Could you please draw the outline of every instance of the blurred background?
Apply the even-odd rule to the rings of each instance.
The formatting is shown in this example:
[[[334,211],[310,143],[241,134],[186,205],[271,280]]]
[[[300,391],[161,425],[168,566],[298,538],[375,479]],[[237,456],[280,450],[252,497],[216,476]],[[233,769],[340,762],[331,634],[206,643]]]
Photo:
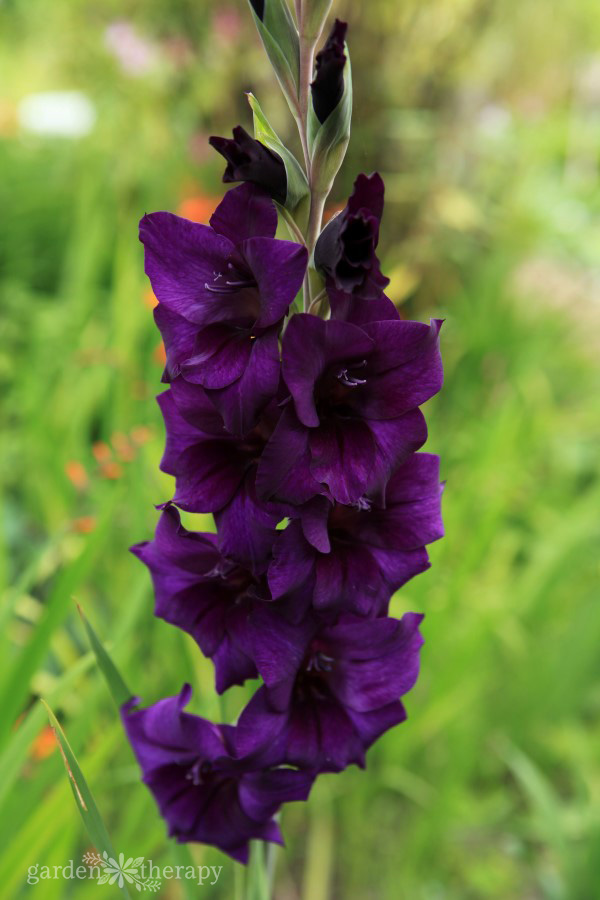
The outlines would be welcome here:
[[[429,449],[442,457],[446,538],[431,548],[433,567],[397,594],[392,608],[426,612],[422,676],[408,699],[409,722],[385,736],[369,754],[369,769],[320,778],[309,804],[288,806],[282,819],[289,849],[277,853],[277,900],[471,900],[591,900],[600,894],[600,645],[598,480],[600,308],[600,10],[595,0],[368,0],[335,0],[334,13],[348,20],[355,90],[353,138],[331,205],[344,203],[357,172],[379,169],[388,184],[381,251],[392,297],[408,318],[444,317],[445,391],[428,405]],[[126,548],[153,534],[156,504],[170,497],[170,479],[158,472],[164,433],[155,402],[163,361],[136,225],[143,212],[166,208],[204,223],[222,195],[222,163],[206,138],[252,122],[243,91],[253,90],[282,136],[293,142],[292,124],[265,59],[245,0],[94,0],[4,0],[0,4],[0,358],[2,528],[0,535],[0,886],[1,897],[88,898],[117,888],[60,879],[27,886],[28,865],[64,865],[90,848],[39,697],[47,698],[63,725],[118,851],[169,866],[191,858],[171,844],[139,775],[104,683],[93,662],[73,602],[81,603],[132,688],[150,703],[192,681],[197,713],[234,720],[244,701],[245,689],[235,689],[218,705],[210,669],[188,637],[153,617],[149,578]],[[224,865],[215,888],[165,881],[161,896],[232,898],[239,886],[234,864],[213,849],[190,847],[195,864]]]

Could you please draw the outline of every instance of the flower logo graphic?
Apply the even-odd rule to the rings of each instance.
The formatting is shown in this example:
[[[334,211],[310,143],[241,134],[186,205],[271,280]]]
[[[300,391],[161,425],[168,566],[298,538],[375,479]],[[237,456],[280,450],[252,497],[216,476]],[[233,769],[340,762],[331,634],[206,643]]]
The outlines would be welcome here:
[[[89,866],[97,866],[101,868],[101,872],[98,878],[98,884],[118,885],[121,889],[125,883],[135,885],[136,891],[148,890],[157,892],[162,882],[142,877],[139,870],[143,865],[144,857],[131,858],[125,859],[124,853],[119,853],[118,861],[108,855],[105,850],[101,856],[94,852],[87,851],[83,857],[83,861]]]

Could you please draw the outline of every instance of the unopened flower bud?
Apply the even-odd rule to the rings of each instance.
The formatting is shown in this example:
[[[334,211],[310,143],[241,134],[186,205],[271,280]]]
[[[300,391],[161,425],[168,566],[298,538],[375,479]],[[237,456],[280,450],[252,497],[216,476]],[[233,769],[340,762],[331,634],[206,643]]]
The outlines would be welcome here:
[[[313,105],[316,116],[322,125],[340,102],[344,91],[344,69],[346,62],[344,47],[347,25],[348,24],[336,19],[332,30],[323,48],[316,56],[316,71],[315,80],[311,83]]]
[[[225,159],[227,164],[223,178],[224,183],[239,182],[250,182],[262,188],[275,200],[282,205],[286,203],[287,189],[287,178],[285,164],[279,155],[249,135],[241,125],[233,128],[233,139],[214,136],[210,137],[209,142]]]

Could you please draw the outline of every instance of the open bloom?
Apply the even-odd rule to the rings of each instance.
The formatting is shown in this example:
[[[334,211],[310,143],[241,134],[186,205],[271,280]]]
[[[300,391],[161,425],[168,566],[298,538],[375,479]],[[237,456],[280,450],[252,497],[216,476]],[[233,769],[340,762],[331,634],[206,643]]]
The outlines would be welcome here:
[[[391,477],[385,488],[385,498],[364,496],[353,507],[335,503],[323,496],[318,496],[301,508],[285,530],[278,532],[274,544],[274,559],[267,571],[272,596],[275,600],[303,587],[317,610],[344,610],[367,616],[385,614],[391,594],[411,578],[427,569],[430,564],[425,545],[443,536],[440,503],[439,458],[430,454],[418,453],[412,455]]]
[[[183,510],[191,512],[214,513],[219,531],[219,547],[224,554],[246,564],[256,572],[263,570],[269,557],[276,526],[284,516],[278,506],[259,499],[256,494],[255,480],[259,458],[273,428],[273,417],[279,414],[276,404],[265,410],[255,427],[242,439],[225,431],[223,423],[207,394],[202,388],[179,377],[172,382],[169,389],[157,398],[165,420],[167,441],[160,469],[176,477],[173,502]]]
[[[267,768],[257,771],[241,759],[235,759],[231,750],[234,730],[229,726],[217,725],[183,710],[191,698],[191,686],[185,685],[178,696],[168,697],[145,709],[134,709],[138,701],[134,698],[122,708],[122,720],[143,774],[143,780],[153,793],[163,817],[168,822],[169,834],[181,842],[197,841],[217,847],[241,863],[248,860],[248,842],[252,839],[283,843],[280,829],[273,817],[283,803],[307,799],[314,778],[310,774],[286,768],[279,769]]]
[[[268,764],[285,763],[316,771],[339,771],[352,763],[364,766],[366,749],[383,733],[406,718],[406,712],[399,698],[412,688],[418,676],[420,648],[423,642],[418,627],[423,616],[409,612],[400,620],[385,618],[367,620],[350,615],[341,616],[335,625],[323,627],[317,620],[306,619],[302,627],[290,627],[269,610],[255,614],[252,624],[259,639],[255,654],[258,669],[265,682],[242,713],[236,729],[235,740],[238,753]]]
[[[379,241],[379,231],[384,201],[384,185],[379,173],[368,176],[362,174],[357,177],[352,194],[344,210],[329,222],[319,237],[315,249],[315,265],[325,273],[327,278],[336,289],[359,296],[363,299],[377,299],[390,281],[382,275],[379,262],[375,252]]]
[[[428,326],[418,322],[395,320],[368,323],[359,328],[350,322],[333,320],[325,321],[309,314],[292,316],[283,339],[282,356],[282,376],[292,400],[284,410],[262,455],[257,474],[257,488],[262,495],[299,505],[319,493],[328,493],[339,503],[352,504],[374,489],[381,489],[392,471],[425,442],[427,432],[424,419],[418,407],[438,391],[442,383],[442,368],[438,343],[441,321],[435,320]],[[288,477],[291,465],[299,471],[293,481]]]
[[[222,415],[227,429],[235,433],[245,433],[254,425],[260,411],[277,388],[279,373],[278,335],[282,322],[302,283],[307,263],[307,249],[293,242],[276,240],[277,212],[269,196],[253,184],[243,184],[228,193],[211,218],[209,226],[198,224],[163,211],[144,216],[140,224],[140,239],[145,247],[145,269],[159,303],[155,311],[155,319],[164,339],[167,358],[167,380],[182,374],[185,379],[204,386]]]
[[[265,598],[268,593],[264,579],[256,578],[253,573],[220,553],[215,534],[188,531],[181,523],[178,510],[168,505],[161,514],[153,541],[140,543],[130,549],[151,571],[155,594],[155,615],[185,631],[195,639],[204,655],[212,659],[215,667],[216,691],[221,693],[231,686],[258,675],[253,659],[248,627],[248,616]]]

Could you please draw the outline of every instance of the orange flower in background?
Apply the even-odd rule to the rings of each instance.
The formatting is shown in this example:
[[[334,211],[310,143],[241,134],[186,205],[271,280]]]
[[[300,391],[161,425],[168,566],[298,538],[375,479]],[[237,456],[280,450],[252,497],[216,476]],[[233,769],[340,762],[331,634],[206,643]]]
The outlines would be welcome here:
[[[95,458],[98,463],[107,463],[112,457],[112,451],[108,444],[100,441],[92,444],[92,452]]]
[[[76,460],[70,460],[65,465],[65,473],[73,485],[79,490],[83,490],[88,486],[89,480],[87,473],[82,463]]]
[[[109,461],[102,464],[100,468],[100,475],[105,478],[111,480],[115,480],[121,477],[123,473],[122,465],[115,461]]]
[[[111,442],[115,450],[117,458],[123,462],[130,462],[135,458],[136,452],[134,447],[127,436],[120,432],[115,432],[111,438]]]
[[[132,441],[135,445],[140,446],[150,441],[153,436],[153,429],[147,426],[142,425],[140,426],[136,426],[131,430],[130,435]]]
[[[51,755],[57,747],[57,741],[53,729],[48,725],[41,730],[32,743],[30,747],[30,756],[35,760],[40,761]]]
[[[216,207],[221,199],[205,195],[201,195],[190,196],[182,200],[178,207],[177,214],[183,217],[202,224],[207,224]]]
[[[96,518],[93,516],[83,516],[74,520],[72,527],[75,532],[81,534],[89,534],[96,528]]]
[[[163,342],[158,344],[153,353],[153,359],[157,362],[162,365],[166,365],[166,354]]]

